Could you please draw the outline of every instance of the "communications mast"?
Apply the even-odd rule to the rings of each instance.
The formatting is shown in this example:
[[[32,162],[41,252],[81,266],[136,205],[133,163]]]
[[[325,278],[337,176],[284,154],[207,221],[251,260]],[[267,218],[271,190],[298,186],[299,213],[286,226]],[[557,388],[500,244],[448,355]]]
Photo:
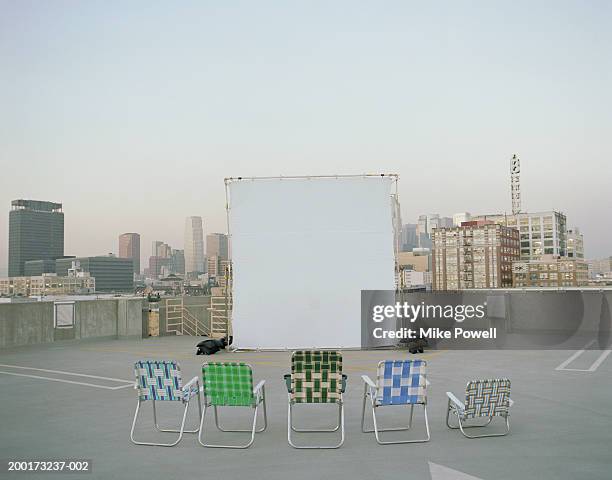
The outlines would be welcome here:
[[[511,160],[510,174],[511,176],[511,187],[512,209],[512,214],[515,215],[521,212],[521,207],[520,179],[520,160],[516,154],[514,154]]]

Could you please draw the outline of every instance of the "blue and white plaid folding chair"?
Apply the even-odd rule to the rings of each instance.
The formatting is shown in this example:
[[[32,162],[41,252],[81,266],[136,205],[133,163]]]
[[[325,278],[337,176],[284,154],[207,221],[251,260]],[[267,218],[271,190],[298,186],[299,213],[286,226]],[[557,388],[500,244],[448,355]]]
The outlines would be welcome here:
[[[366,375],[361,376],[364,381],[364,391],[361,427],[364,433],[374,432],[376,440],[381,445],[387,444],[414,443],[426,442],[430,440],[430,434],[427,415],[426,364],[425,360],[386,360],[379,363],[377,369],[377,382],[375,383]],[[392,441],[381,441],[379,432],[400,431],[410,430],[412,426],[414,410],[414,405],[422,405],[424,409],[424,414],[426,433],[426,438]],[[376,416],[376,409],[382,406],[410,405],[410,419],[407,427],[379,428]],[[369,398],[372,409],[373,429],[365,429],[365,418],[366,402]]]
[[[198,433],[199,429],[189,430],[184,429],[189,406],[191,399],[197,395],[200,417],[202,412],[199,383],[198,377],[192,378],[186,385],[182,385],[181,369],[178,363],[173,361],[138,361],[133,365],[136,378],[135,388],[138,392],[138,401],[131,428],[130,438],[133,443],[139,445],[165,446],[169,447],[177,445],[181,440],[184,433]],[[134,437],[134,432],[141,403],[150,400],[152,401],[153,419],[155,428],[160,432],[179,433],[178,439],[171,443],[160,443],[137,441]],[[182,402],[184,409],[180,429],[164,429],[160,428],[157,421],[156,406],[156,401],[169,401]]]
[[[511,381],[506,378],[497,379],[475,380],[468,383],[466,389],[465,403],[460,402],[451,392],[447,392],[448,402],[446,420],[447,426],[452,429],[460,429],[463,435],[468,438],[477,438],[503,436],[509,434],[509,409],[514,403],[510,398]],[[506,428],[503,433],[476,435],[468,435],[463,429],[478,427],[484,427],[490,424],[495,416],[502,416],[505,420]],[[466,425],[465,422],[481,417],[487,418],[486,424]],[[451,413],[457,416],[458,425],[453,427],[450,423],[450,417]]]

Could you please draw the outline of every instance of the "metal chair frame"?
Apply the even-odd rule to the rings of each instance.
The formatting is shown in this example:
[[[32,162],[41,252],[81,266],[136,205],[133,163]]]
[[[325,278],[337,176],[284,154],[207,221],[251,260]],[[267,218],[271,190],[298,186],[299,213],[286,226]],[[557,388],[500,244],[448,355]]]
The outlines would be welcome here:
[[[379,428],[375,410],[380,407],[395,406],[393,405],[377,405],[376,400],[379,386],[366,375],[361,375],[364,382],[364,390],[362,408],[361,429],[363,433],[375,433],[375,437],[378,444],[382,445],[395,444],[418,443],[428,442],[431,438],[427,413],[427,407],[426,403],[422,403],[424,411],[424,416],[427,438],[405,440],[389,441],[383,441],[380,437],[380,432],[407,431],[412,428],[415,403],[398,404],[397,406],[406,405],[410,405],[410,413],[409,422],[407,427],[397,427]],[[373,429],[365,429],[365,422],[366,402],[369,396],[372,411]],[[378,365],[378,369],[386,361],[381,361]]]
[[[204,401],[204,409],[201,415],[201,419],[199,428],[198,441],[203,447],[212,448],[246,449],[252,445],[254,441],[256,433],[260,433],[266,430],[267,426],[267,414],[265,388],[265,380],[261,380],[253,389],[253,394],[255,398],[254,404],[247,408],[253,408],[253,420],[251,429],[226,429],[221,426],[219,418],[218,406],[212,404],[210,400],[206,397],[206,392],[204,391],[205,398]],[[247,444],[237,445],[204,443],[203,438],[204,431],[205,417],[209,407],[212,407],[216,427],[219,431],[227,433],[251,433],[250,439]],[[257,429],[257,422],[259,406],[261,404],[263,408],[263,420],[264,424],[261,428]],[[252,365],[246,364],[252,370]]]

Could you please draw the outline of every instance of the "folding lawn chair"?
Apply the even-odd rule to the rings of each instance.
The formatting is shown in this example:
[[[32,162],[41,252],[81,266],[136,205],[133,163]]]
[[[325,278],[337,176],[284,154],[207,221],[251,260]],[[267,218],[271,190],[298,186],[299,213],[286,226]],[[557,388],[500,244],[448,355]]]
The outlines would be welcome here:
[[[260,381],[254,389],[253,384],[252,366],[244,363],[226,362],[207,362],[202,365],[202,372],[204,396],[204,409],[201,418],[198,440],[203,447],[230,448],[248,448],[254,441],[255,433],[263,432],[267,426],[267,419],[265,389],[265,380]],[[205,416],[209,406],[213,408],[216,429],[225,432],[251,432],[251,437],[247,444],[241,445],[206,444],[203,440]],[[249,407],[254,409],[251,429],[225,429],[221,427],[219,420],[218,407]],[[259,404],[263,404],[263,416],[264,426],[257,430],[257,417]]]
[[[198,377],[192,378],[186,385],[182,385],[181,369],[178,363],[173,361],[137,361],[134,365],[136,379],[135,388],[138,392],[138,401],[131,428],[130,438],[133,443],[139,445],[165,446],[170,447],[179,443],[184,433],[197,433],[199,429],[191,430],[184,430],[188,410],[191,399],[197,395],[200,414],[202,410],[201,405]],[[180,433],[178,437],[174,443],[159,443],[138,441],[133,437],[141,402],[152,400],[153,420],[155,428],[160,432]],[[156,407],[156,401],[171,401],[182,402],[184,409],[180,429],[163,429],[158,426]]]
[[[422,360],[387,360],[379,362],[377,369],[377,380],[375,384],[367,375],[363,375],[364,387],[361,427],[364,433],[374,432],[376,440],[381,445],[387,444],[414,443],[426,442],[430,440],[430,434],[427,413],[426,368],[426,362]],[[412,426],[414,410],[414,405],[422,405],[424,409],[424,417],[427,436],[421,439],[415,439],[391,441],[381,441],[379,432],[400,431],[410,430]],[[385,406],[397,406],[399,405],[410,405],[410,419],[407,427],[393,427],[383,429],[378,427],[376,409]],[[373,429],[365,429],[365,420],[366,402],[369,397],[372,410]]]
[[[465,403],[460,402],[451,392],[447,392],[448,402],[446,420],[447,426],[452,429],[459,428],[464,436],[468,438],[477,438],[503,436],[509,434],[509,409],[514,403],[510,398],[511,381],[506,378],[497,379],[475,380],[468,383],[466,389]],[[476,435],[467,435],[464,428],[484,427],[490,424],[495,416],[500,416],[505,419],[506,429],[503,433]],[[478,425],[465,425],[466,421],[484,416],[488,419],[486,423]],[[451,412],[458,417],[458,426],[450,426],[450,416]]]
[[[291,358],[291,373],[284,376],[288,393],[288,443],[293,447],[299,449],[332,449],[339,448],[344,442],[344,411],[343,394],[346,388],[346,375],[342,375],[342,356],[340,352],[323,350],[314,350],[310,351],[294,351]],[[292,420],[293,406],[297,404],[338,404],[338,425],[331,429],[299,429],[294,426]],[[341,432],[341,438],[339,443],[331,446],[298,446],[292,440],[292,432],[310,433],[315,432],[336,432],[339,428]]]

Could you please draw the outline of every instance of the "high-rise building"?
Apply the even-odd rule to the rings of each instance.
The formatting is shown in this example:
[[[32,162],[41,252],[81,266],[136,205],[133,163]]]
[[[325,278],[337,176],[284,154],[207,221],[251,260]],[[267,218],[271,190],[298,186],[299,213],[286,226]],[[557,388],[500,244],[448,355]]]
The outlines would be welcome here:
[[[433,290],[459,290],[473,288],[500,288],[512,286],[512,262],[519,259],[519,233],[517,229],[485,221],[469,221],[458,227],[435,229],[433,235],[433,252],[432,256]]]
[[[228,243],[228,238],[226,234],[218,233],[214,233],[206,235],[206,257],[218,256],[220,260],[225,260],[229,258]]]
[[[431,237],[433,229],[440,228],[448,228],[453,226],[453,219],[448,217],[442,217],[438,214],[427,214],[425,215],[420,215],[418,219],[417,229],[417,233],[425,233]]]
[[[9,238],[8,273],[9,277],[24,276],[25,262],[31,260],[54,260],[64,255],[64,216],[61,203],[20,199],[11,201],[12,208],[9,214]]]
[[[496,214],[492,215],[480,215],[472,220],[487,220],[510,227],[517,228],[520,232],[520,252],[521,260],[537,260],[544,255],[567,256],[567,237],[566,216],[562,213],[553,211],[546,212],[520,213],[513,215]]]
[[[404,224],[402,227],[400,241],[400,252],[411,252],[413,248],[419,247],[417,235],[417,224]]]
[[[461,226],[461,223],[466,222],[471,220],[471,214],[468,212],[458,212],[460,213],[455,213],[453,216],[453,226]]]
[[[169,267],[172,274],[185,274],[185,261],[184,250],[172,249],[172,253],[170,259],[170,263]]]
[[[553,255],[543,255],[540,259],[536,260],[522,261],[517,261],[513,263],[512,270],[514,287],[573,287],[584,286],[588,284],[588,265],[583,259],[563,257],[556,257]]]
[[[577,227],[567,230],[567,257],[572,258],[584,259],[584,240],[582,235]]]
[[[205,269],[204,252],[204,244],[202,218],[198,216],[186,217],[185,230],[185,246],[184,250],[185,262],[185,273],[204,273]]]
[[[137,233],[125,233],[119,236],[119,258],[132,258],[134,265],[134,272],[136,275],[140,274],[140,235]]]

